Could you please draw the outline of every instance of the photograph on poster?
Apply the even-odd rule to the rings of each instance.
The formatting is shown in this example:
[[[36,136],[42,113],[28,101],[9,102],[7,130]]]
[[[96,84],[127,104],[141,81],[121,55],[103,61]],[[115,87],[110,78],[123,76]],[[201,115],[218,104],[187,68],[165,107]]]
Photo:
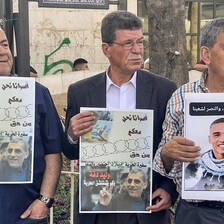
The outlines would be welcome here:
[[[31,176],[32,172],[31,167],[32,163],[31,161],[32,157],[32,153],[31,148],[32,139],[31,137],[25,138],[11,138],[6,137],[6,138],[3,138],[0,142],[1,146],[0,147],[0,181],[5,182],[10,182],[31,181]],[[7,138],[9,141],[5,142]]]
[[[201,150],[201,156],[194,162],[183,164],[183,177],[182,196],[186,199],[200,199],[213,200],[220,199],[220,192],[224,190],[224,102],[222,102],[224,94],[187,94],[185,97],[185,137],[195,142],[196,145],[200,146]]]
[[[13,184],[32,183],[33,179],[33,169],[34,135],[35,93],[35,78],[11,77],[0,77],[0,93],[1,97],[0,120],[0,184],[8,183]]]
[[[117,213],[121,212],[140,213],[149,212],[144,209],[151,204],[152,182],[152,155],[153,123],[153,111],[149,110],[116,110],[110,111],[100,108],[81,108],[81,112],[88,111],[93,112],[96,118],[94,128],[88,133],[81,138],[80,143],[81,150],[80,161],[80,212],[85,213]]]
[[[90,132],[82,136],[82,142],[95,142],[101,143],[99,142],[104,142],[108,141],[110,133],[113,120],[111,113],[108,111],[100,111],[94,112],[96,111],[90,111],[94,114],[95,118],[95,124],[93,129],[92,132]]]

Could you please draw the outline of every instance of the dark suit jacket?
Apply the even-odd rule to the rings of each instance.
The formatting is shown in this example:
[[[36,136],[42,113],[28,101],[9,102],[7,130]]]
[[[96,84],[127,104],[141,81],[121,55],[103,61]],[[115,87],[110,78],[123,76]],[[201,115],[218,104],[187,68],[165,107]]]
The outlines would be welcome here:
[[[154,127],[153,152],[155,153],[162,136],[162,125],[165,115],[167,102],[176,88],[176,84],[169,80],[160,76],[142,70],[138,70],[137,77],[136,108],[139,109],[154,109]],[[68,104],[66,118],[66,129],[67,129],[69,122],[72,117],[80,112],[80,107],[99,107],[103,108],[106,107],[106,75],[105,72],[70,85],[68,91]],[[170,193],[174,201],[177,196],[174,183],[170,180],[154,172],[153,175],[153,184],[154,190],[159,187]],[[149,222],[152,223],[156,222],[157,224],[162,223],[166,215],[166,211],[149,214],[137,214],[137,218],[140,224]],[[65,134],[64,141],[64,154],[70,159],[79,159],[79,154],[78,145],[72,145],[67,142],[67,134]],[[126,223],[131,224],[129,218],[136,214],[100,214],[99,216],[105,215],[107,222],[103,223],[109,223],[108,219],[114,221],[110,223]],[[76,214],[75,220],[76,224],[93,224],[96,216],[95,214]],[[101,224],[101,221],[96,222]],[[132,217],[131,220],[135,220]]]

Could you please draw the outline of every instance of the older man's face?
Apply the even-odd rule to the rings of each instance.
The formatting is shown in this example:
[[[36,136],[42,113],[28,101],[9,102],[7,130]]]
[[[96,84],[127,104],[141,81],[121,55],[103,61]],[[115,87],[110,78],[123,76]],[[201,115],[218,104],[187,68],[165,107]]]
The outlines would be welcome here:
[[[109,47],[109,50],[107,56],[113,69],[123,74],[132,73],[140,69],[142,65],[144,50],[143,44],[141,45],[136,43],[138,43],[143,41],[143,33],[141,29],[137,30],[117,30],[116,33],[116,39],[113,45]],[[125,44],[130,43],[130,42],[134,42],[133,46],[129,49],[125,49]]]
[[[131,173],[128,175],[127,182],[127,190],[130,196],[137,199],[141,198],[142,193],[144,189],[145,189],[147,185],[143,180],[142,174],[140,173]]]
[[[7,150],[7,160],[10,166],[11,167],[19,169],[21,169],[24,161],[28,156],[28,152],[24,149],[24,144],[22,142],[19,142],[15,143],[9,143]]]
[[[222,81],[224,77],[224,32],[223,32],[218,35],[217,41],[213,48],[209,50],[209,60],[207,61],[209,70],[209,75],[212,75],[212,77],[214,76],[219,83],[221,79]],[[210,79],[213,80],[213,79],[214,78]]]
[[[1,28],[0,31],[0,76],[7,76],[9,75],[12,68],[13,60],[11,52],[9,46],[8,41],[5,34]]]

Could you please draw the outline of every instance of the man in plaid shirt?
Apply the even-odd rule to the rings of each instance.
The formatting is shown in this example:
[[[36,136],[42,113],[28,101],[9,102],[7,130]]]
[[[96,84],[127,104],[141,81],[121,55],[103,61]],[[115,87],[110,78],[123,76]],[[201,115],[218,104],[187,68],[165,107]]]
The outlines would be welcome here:
[[[182,174],[182,162],[195,162],[201,154],[200,151],[200,147],[196,146],[194,142],[183,137],[184,135],[184,101],[185,93],[207,93],[211,92],[216,93],[220,92],[224,93],[224,18],[218,18],[207,24],[203,29],[201,35],[201,54],[202,58],[208,67],[202,74],[200,79],[186,84],[182,86],[176,91],[174,93],[169,101],[167,106],[166,117],[163,126],[163,136],[154,160],[154,170],[165,176],[173,179],[177,186],[178,193],[181,193]],[[209,224],[214,223],[219,224],[223,223],[224,217],[224,203],[219,201],[188,201],[181,199],[176,210],[175,224]],[[224,147],[223,149],[223,155],[224,153]]]

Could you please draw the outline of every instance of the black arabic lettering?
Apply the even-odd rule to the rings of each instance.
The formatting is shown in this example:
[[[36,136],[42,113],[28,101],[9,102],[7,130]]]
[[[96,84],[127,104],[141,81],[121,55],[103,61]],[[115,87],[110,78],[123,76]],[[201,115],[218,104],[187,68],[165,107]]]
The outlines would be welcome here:
[[[10,97],[8,103],[11,104],[13,102],[22,102],[22,99],[20,99],[15,96],[14,95],[11,99]]]
[[[135,128],[131,129],[133,130],[129,130],[128,135],[131,136],[133,134],[141,134],[141,131],[135,130]]]

